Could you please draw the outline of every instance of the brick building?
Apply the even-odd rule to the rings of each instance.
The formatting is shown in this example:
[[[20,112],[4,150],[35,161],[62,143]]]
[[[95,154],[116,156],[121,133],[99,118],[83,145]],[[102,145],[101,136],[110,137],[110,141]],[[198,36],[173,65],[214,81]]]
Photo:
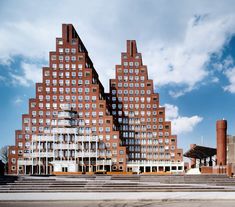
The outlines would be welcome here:
[[[50,174],[58,172],[71,173],[82,172],[135,171],[174,171],[183,171],[182,150],[178,149],[176,136],[172,135],[170,122],[165,122],[165,109],[159,106],[159,95],[154,93],[152,80],[148,80],[146,66],[142,65],[141,53],[137,53],[135,41],[128,41],[127,53],[122,53],[122,65],[116,67],[116,79],[111,81],[110,94],[106,94],[91,60],[83,43],[74,28],[71,24],[62,24],[62,38],[56,38],[56,50],[49,53],[49,66],[42,69],[42,83],[36,83],[36,97],[29,99],[29,113],[22,115],[22,129],[15,132],[15,146],[9,146],[9,174]],[[139,84],[140,89],[138,95],[130,94],[132,83]],[[129,109],[126,113],[125,97],[128,97]],[[118,87],[121,82],[123,94],[119,94]],[[138,110],[132,111],[131,107],[139,105]],[[127,95],[125,88],[125,83],[129,83]],[[131,75],[131,71],[139,71],[135,76]],[[117,81],[121,72],[123,80]],[[137,100],[137,96],[140,103],[131,103]],[[128,69],[129,76],[124,75]],[[139,78],[130,80],[131,76]]]
[[[232,170],[231,168],[233,175],[235,172],[235,136],[229,135],[227,137],[227,164],[230,165],[231,165],[231,166]]]
[[[182,156],[182,149],[177,149],[177,137],[171,133],[171,122],[165,120],[165,108],[159,106],[159,94],[154,92],[154,87],[153,80],[148,79],[147,65],[143,65],[141,53],[137,51],[136,41],[132,40],[127,40],[127,51],[121,54],[121,64],[116,66],[116,78],[110,80],[110,94],[107,96],[109,105],[112,110],[112,114],[116,119],[120,126],[119,129],[123,139],[123,145],[127,147],[128,155],[129,159],[127,167],[128,171],[154,172],[161,171],[178,171],[183,169]]]

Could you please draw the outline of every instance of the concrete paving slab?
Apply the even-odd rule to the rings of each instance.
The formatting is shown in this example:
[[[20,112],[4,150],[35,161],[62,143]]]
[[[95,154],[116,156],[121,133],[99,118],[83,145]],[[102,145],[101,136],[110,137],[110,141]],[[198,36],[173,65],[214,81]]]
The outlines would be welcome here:
[[[108,193],[96,193],[92,192],[88,193],[78,193],[72,192],[68,193],[62,192],[56,193],[0,193],[0,201],[84,201],[88,200],[89,201],[104,201],[113,200],[111,201],[118,200],[122,201],[124,200],[128,201],[135,200],[148,200],[146,201],[157,200],[163,201],[172,200],[231,200],[235,201],[235,192],[130,192],[126,193],[122,192]]]

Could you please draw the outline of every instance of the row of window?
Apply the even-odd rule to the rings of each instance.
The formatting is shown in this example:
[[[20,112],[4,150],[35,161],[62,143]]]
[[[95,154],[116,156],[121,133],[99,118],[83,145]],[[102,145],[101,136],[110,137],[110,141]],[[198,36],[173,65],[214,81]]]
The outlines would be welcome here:
[[[150,115],[156,116],[157,114],[157,112],[155,111],[145,111],[147,112],[143,111],[129,111],[131,112],[127,111],[118,111],[118,113],[116,111],[112,111],[112,114],[115,116],[118,114],[118,116],[129,116],[131,119],[131,117],[140,116],[138,115],[143,116],[152,116]],[[121,117],[119,120],[119,123],[122,123]]]
[[[70,48],[72,49],[68,48],[59,48],[58,51],[59,53],[63,53],[63,52],[67,53],[71,53],[70,52],[74,54],[75,52],[76,54],[76,48]]]
[[[131,88],[135,87],[136,88],[140,88],[138,87],[144,88],[145,87],[145,83],[125,83],[119,82],[117,86],[120,88],[122,87],[126,88],[130,87]],[[114,87],[117,85],[114,83],[111,85]],[[149,83],[147,83],[147,86],[151,86],[151,84]]]
[[[70,72],[62,73],[64,72],[56,73],[58,72],[53,72],[52,74],[52,78],[57,78],[57,74],[59,78],[64,78],[64,74],[65,74],[65,78],[70,78]],[[76,72],[71,72],[71,77],[74,78],[79,77],[77,78],[82,78],[83,76],[83,72],[78,72],[76,77]],[[86,77],[90,76],[90,72],[85,72],[84,78],[85,77]],[[47,75],[46,77],[48,77]]]
[[[113,96],[112,99],[113,103],[114,102],[118,100],[120,102],[124,102],[122,101],[127,102],[132,102],[134,101],[138,103],[139,101],[143,102],[147,101],[145,102],[150,103],[151,101],[151,97],[137,97],[139,96],[131,97],[122,97],[118,96],[120,97]],[[157,98],[153,98],[153,101],[156,102],[157,100]]]
[[[123,71],[124,74],[129,74],[127,73],[131,74],[136,73],[134,74],[139,74],[139,69],[128,69],[124,68]],[[120,72],[122,71],[121,67],[119,70],[119,68],[117,69],[119,73]]]
[[[90,81],[88,80],[83,81],[85,80],[61,80],[57,81],[56,79],[52,80],[52,82],[49,80],[47,80],[49,79],[45,80],[45,84],[48,86],[52,83],[53,87],[54,86],[58,85],[58,83],[61,87],[62,86],[65,84],[66,86],[70,86],[70,84],[75,86],[76,84],[81,85],[86,84],[84,85],[89,85],[90,83]],[[42,92],[42,88],[38,87],[41,89],[37,89],[41,91],[39,92]],[[94,84],[95,79],[93,82]]]
[[[115,108],[121,109],[123,108],[124,110],[129,109],[135,109],[133,108],[137,109],[141,108],[142,109],[146,109],[144,108],[149,109],[153,108],[156,109],[157,107],[157,105],[155,104],[152,105],[148,104],[112,104],[112,109],[117,109]]]
[[[145,153],[143,153],[142,156],[142,158],[153,159],[158,159],[156,158],[165,159],[169,159],[175,157],[175,153],[173,153],[167,154],[169,153],[163,154],[162,153],[158,154],[154,153],[156,154],[147,154],[147,157]]]
[[[174,151],[175,150],[175,146],[170,146],[170,148],[167,144],[166,146],[159,146],[161,147],[155,146],[147,146],[149,147],[143,146],[128,146],[126,147],[130,150],[128,151],[134,151],[149,152],[165,152],[167,150],[171,149],[171,151]]]
[[[133,94],[137,95],[141,94],[142,95],[146,94],[150,95],[151,94],[151,90],[119,90],[118,89],[117,94],[121,95],[122,94],[126,95],[130,94],[133,95]],[[112,95],[116,95],[116,90],[112,90]]]
[[[79,55],[78,57],[74,55],[71,56],[67,55],[63,55],[55,56],[57,55],[52,55],[51,58],[52,61],[56,61],[57,59],[61,62],[65,60],[67,62],[69,62],[71,60],[73,62],[77,61],[81,61],[81,59]],[[59,48],[62,49],[63,51],[63,48]]]
[[[61,79],[62,78],[65,76],[66,78],[70,78],[70,76],[74,78],[77,77],[75,76],[81,77],[83,76],[83,72],[63,72],[59,71],[61,72],[54,72],[56,71],[52,72],[52,76],[55,77],[58,75]],[[49,71],[45,71],[44,75],[46,76],[44,77],[48,77],[50,76],[50,72]]]
[[[166,153],[167,154],[162,153],[158,154],[157,153],[151,154],[147,154],[146,156],[146,153],[129,153],[129,158],[142,158],[155,159],[153,158],[158,159],[156,158],[165,159],[170,159],[171,157],[175,157],[175,153],[170,153],[172,154]]]
[[[150,132],[141,131],[143,132],[138,131],[140,132],[129,132],[123,131],[123,137],[126,138],[135,138],[133,137],[138,138],[152,138],[163,137],[163,136],[167,137],[169,136],[168,134],[166,135],[163,134],[163,132],[152,132],[152,135],[148,134]],[[129,143],[131,142],[129,139]],[[134,144],[134,141],[133,142]]]
[[[129,65],[131,67],[135,66],[138,67],[140,65],[139,62],[135,62],[129,61],[131,62],[124,61],[123,64],[124,66],[128,66]]]
[[[63,63],[58,64],[54,63],[50,66],[52,66],[52,70],[53,68],[54,70],[58,68],[58,69],[62,70],[64,69],[68,70],[70,69],[74,70],[79,69],[77,70],[82,70],[83,66],[82,64],[73,64],[75,63],[70,64],[66,63],[68,64],[61,64]],[[49,71],[45,71],[45,75],[48,76],[49,76],[50,72]]]
[[[122,80],[126,82],[129,80],[130,81],[135,81],[133,80],[138,81],[144,81],[145,80],[145,76],[118,76],[118,81],[122,81]]]

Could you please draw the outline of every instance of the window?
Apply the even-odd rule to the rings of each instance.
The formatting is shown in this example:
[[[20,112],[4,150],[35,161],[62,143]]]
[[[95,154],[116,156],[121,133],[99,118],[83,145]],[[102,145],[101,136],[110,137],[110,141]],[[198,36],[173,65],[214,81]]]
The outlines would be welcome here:
[[[19,148],[23,147],[23,143],[22,142],[18,142],[18,147],[21,147]]]
[[[110,131],[110,127],[106,127],[106,132],[109,133]]]
[[[70,49],[69,48],[65,48],[65,53],[69,53],[70,51]]]
[[[71,59],[71,61],[75,62],[76,60],[76,56],[72,56]]]

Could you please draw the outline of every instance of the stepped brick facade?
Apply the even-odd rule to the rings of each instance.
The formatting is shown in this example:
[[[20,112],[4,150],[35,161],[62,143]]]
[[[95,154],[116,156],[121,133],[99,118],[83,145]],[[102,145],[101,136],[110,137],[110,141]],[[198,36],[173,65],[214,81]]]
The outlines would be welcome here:
[[[116,78],[110,80],[110,92],[108,102],[112,110],[112,114],[116,119],[120,126],[119,129],[123,139],[123,145],[127,147],[129,162],[128,166],[129,170],[133,170],[133,167],[137,165],[142,167],[141,171],[154,171],[159,171],[161,163],[182,163],[182,150],[177,148],[177,137],[171,133],[171,122],[165,120],[165,108],[159,106],[159,94],[154,92],[154,87],[153,80],[148,79],[148,75],[147,66],[143,65],[142,56],[137,50],[136,41],[132,40],[127,40],[127,50],[125,53],[121,53],[121,64],[116,66]],[[165,170],[172,170],[169,165]],[[177,169],[176,165],[173,169]]]
[[[29,100],[29,113],[22,115],[22,129],[15,132],[15,146],[9,146],[9,174],[43,174],[64,173],[103,173],[111,171],[121,172],[132,171],[137,173],[142,172],[163,171],[182,172],[183,168],[182,155],[182,150],[178,149],[176,136],[171,134],[171,123],[165,120],[165,109],[159,106],[159,95],[153,92],[153,81],[148,79],[147,68],[142,63],[141,54],[137,52],[135,41],[127,41],[127,52],[122,54],[122,64],[116,66],[116,79],[110,80],[110,93],[106,94],[91,60],[83,43],[74,28],[71,24],[62,24],[62,37],[56,39],[56,50],[49,54],[49,66],[42,69],[42,82],[36,84],[36,97]]]

